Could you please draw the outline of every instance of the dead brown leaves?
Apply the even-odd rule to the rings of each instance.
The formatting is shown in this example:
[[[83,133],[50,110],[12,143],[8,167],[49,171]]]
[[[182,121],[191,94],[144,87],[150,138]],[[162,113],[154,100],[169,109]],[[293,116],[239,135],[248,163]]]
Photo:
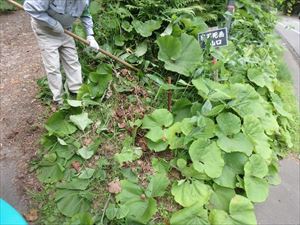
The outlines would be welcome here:
[[[117,180],[110,182],[108,185],[108,191],[113,194],[117,194],[121,192],[122,191],[121,184],[119,180]]]
[[[28,212],[30,213],[25,214],[24,216],[26,220],[26,221],[31,222],[33,222],[37,220],[38,218],[38,213],[37,209],[32,209]]]

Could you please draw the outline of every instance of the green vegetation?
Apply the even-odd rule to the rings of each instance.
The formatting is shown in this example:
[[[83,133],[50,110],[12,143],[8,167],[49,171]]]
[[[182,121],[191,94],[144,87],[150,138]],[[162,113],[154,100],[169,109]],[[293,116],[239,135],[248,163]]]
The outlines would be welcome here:
[[[103,44],[103,48],[140,68],[143,72],[134,74],[100,54],[95,54],[83,46],[79,46],[85,81],[75,100],[66,94],[64,105],[47,120],[38,159],[32,164],[39,180],[44,186],[40,193],[31,193],[42,210],[37,224],[82,224],[112,225],[167,224],[175,225],[190,224],[257,224],[253,204],[265,201],[268,196],[269,185],[280,184],[278,159],[293,148],[293,126],[297,112],[292,109],[292,103],[286,101],[289,97],[284,87],[286,73],[280,61],[280,48],[273,34],[276,15],[269,1],[238,0],[232,27],[229,46],[217,50],[208,43],[205,49],[201,49],[196,35],[213,26],[224,26],[228,15],[224,1],[137,0],[123,1],[94,0],[90,9],[96,24],[96,38]],[[172,91],[172,112],[167,111],[167,94]],[[84,35],[82,25],[78,24],[73,28],[77,34]],[[47,91],[39,95],[45,102],[48,98]],[[39,81],[40,87],[46,87],[45,81]],[[212,57],[217,58],[217,63],[212,65]],[[170,75],[172,84],[165,82]]]

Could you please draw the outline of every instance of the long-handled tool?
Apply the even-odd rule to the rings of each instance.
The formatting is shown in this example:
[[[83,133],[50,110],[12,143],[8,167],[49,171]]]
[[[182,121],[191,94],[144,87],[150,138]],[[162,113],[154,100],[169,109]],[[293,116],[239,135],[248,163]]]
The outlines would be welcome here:
[[[140,71],[139,69],[130,64],[106,51],[100,48],[99,51],[100,52],[105,55],[124,65],[125,66],[130,69],[137,72]],[[72,37],[77,40],[83,43],[84,44],[89,46],[89,41],[86,40],[71,32],[67,30],[64,30],[64,32]],[[25,10],[24,9],[22,5],[18,3],[13,0],[7,0],[8,2],[12,4],[18,8]]]

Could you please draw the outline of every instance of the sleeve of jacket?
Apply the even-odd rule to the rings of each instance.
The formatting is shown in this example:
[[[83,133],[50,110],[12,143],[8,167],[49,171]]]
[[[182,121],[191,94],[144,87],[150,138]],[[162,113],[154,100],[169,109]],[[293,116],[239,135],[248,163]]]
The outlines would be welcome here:
[[[87,1],[87,6],[84,11],[81,17],[81,20],[85,28],[87,35],[87,36],[91,36],[94,35],[93,28],[93,22],[92,17],[89,10],[90,1],[88,0]]]
[[[35,19],[40,21],[44,23],[50,27],[50,28],[54,28],[57,22],[56,20],[48,15],[47,11],[49,8],[50,0],[25,0],[24,5],[24,9],[29,15]]]

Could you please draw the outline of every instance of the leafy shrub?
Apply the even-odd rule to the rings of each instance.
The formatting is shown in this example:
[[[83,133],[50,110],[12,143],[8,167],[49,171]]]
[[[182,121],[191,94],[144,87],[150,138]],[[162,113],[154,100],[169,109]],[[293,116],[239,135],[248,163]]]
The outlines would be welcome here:
[[[152,98],[146,103],[151,105],[151,112],[140,118],[133,111],[126,122],[130,125],[129,132],[123,142],[115,138],[118,129],[111,133],[107,131],[117,125],[124,133],[123,124],[117,123],[117,117],[110,112],[112,103],[120,108],[115,114],[125,115],[123,104],[133,104],[129,95],[121,104],[104,99],[111,90],[115,96],[120,92],[128,93],[127,88],[138,85],[121,77],[129,73],[112,64],[110,60],[100,55],[95,56],[82,46],[80,51],[86,83],[80,89],[77,100],[66,100],[62,109],[51,116],[45,126],[47,132],[42,140],[41,159],[36,167],[39,181],[55,187],[54,199],[61,214],[72,219],[66,221],[86,221],[80,224],[169,224],[173,225],[190,224],[256,224],[254,203],[266,201],[270,186],[280,183],[278,159],[293,146],[291,132],[292,115],[286,108],[281,96],[283,88],[278,80],[279,68],[277,64],[280,50],[273,33],[276,20],[275,11],[270,1],[239,0],[232,27],[229,45],[218,50],[209,45],[202,50],[197,40],[197,34],[207,30],[209,26],[224,26],[226,17],[224,1],[136,0],[122,1],[93,0],[91,7],[91,12],[95,21],[96,37],[105,49],[146,71],[139,73],[137,78]],[[100,187],[108,176],[107,167],[111,167],[109,173],[122,178],[115,189],[109,192],[117,195],[112,199],[109,193],[102,213],[98,207],[91,209],[92,202],[106,193]],[[103,141],[113,139],[119,146],[119,150],[109,162],[102,158],[95,163],[94,159]],[[145,161],[152,161],[151,173],[145,175],[147,180],[141,180],[142,174],[131,168],[139,167],[134,163],[141,158]],[[171,90],[173,95],[173,112],[166,110],[167,105],[161,94]],[[145,141],[143,150],[136,145],[138,132]],[[77,25],[73,28],[78,34],[83,34],[82,26]],[[173,79],[172,86],[165,82],[167,75]],[[92,133],[89,143],[82,140]],[[122,86],[109,88],[112,82]],[[108,129],[107,116],[113,125]],[[212,57],[217,58],[217,63],[212,65]],[[94,218],[82,212],[94,214]]]

